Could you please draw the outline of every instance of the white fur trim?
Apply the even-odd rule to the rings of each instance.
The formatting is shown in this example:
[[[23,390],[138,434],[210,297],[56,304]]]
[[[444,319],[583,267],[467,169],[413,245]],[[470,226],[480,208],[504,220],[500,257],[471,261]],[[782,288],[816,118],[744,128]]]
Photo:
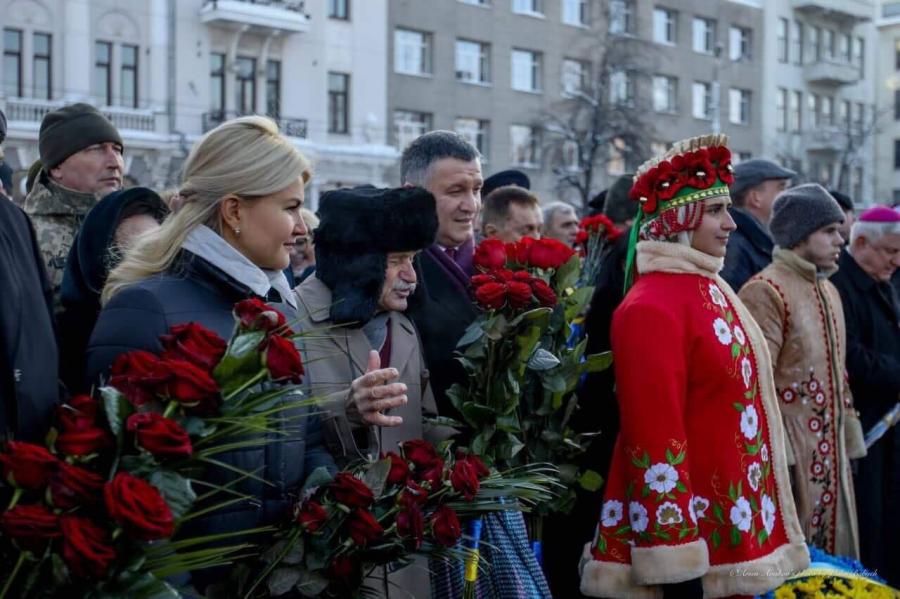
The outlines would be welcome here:
[[[580,590],[582,594],[594,597],[606,597],[614,599],[661,599],[663,595],[661,588],[654,586],[640,586],[635,584],[632,577],[632,567],[627,564],[594,560],[590,552],[592,543],[587,543],[584,548],[582,559],[581,578]]]
[[[636,247],[636,259],[637,269],[640,274],[659,271],[686,274],[698,274],[712,278],[716,277],[724,263],[724,258],[717,258],[694,249],[686,245],[678,243],[645,240],[638,243]]]
[[[727,597],[734,595],[755,595],[767,593],[781,585],[791,576],[805,569],[809,564],[809,553],[805,543],[784,545],[770,554],[752,561],[711,567],[708,573],[704,576],[702,581],[705,598]]]
[[[697,578],[705,574],[709,568],[709,558],[707,546],[705,540],[696,540],[687,543],[676,545],[662,545],[650,547],[632,547],[631,551],[632,571],[633,579],[637,584],[646,585],[678,583]]]

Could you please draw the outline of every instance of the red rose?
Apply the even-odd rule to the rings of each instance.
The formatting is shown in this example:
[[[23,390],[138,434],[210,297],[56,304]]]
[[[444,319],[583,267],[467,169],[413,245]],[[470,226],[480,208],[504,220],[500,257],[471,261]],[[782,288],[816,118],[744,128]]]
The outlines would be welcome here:
[[[419,505],[414,501],[407,501],[405,505],[404,509],[398,513],[396,519],[397,527],[397,531],[400,536],[409,539],[409,546],[414,549],[419,549],[424,539],[424,519],[422,511]]]
[[[506,263],[507,257],[505,245],[502,241],[494,238],[484,240],[476,247],[473,258],[473,262],[475,267],[483,271],[488,271],[499,268],[503,268]]]
[[[166,538],[172,535],[174,528],[174,520],[170,509],[157,488],[143,480],[127,473],[119,472],[111,482],[106,483],[104,490],[105,503],[110,517],[133,536],[143,540],[156,540]]]
[[[265,362],[272,380],[289,380],[295,383],[300,383],[304,370],[299,352],[291,340],[278,336],[272,336],[266,340]]]
[[[470,282],[473,287],[478,287],[482,285],[495,282],[495,277],[490,274],[477,274],[471,277]]]
[[[515,274],[512,270],[506,269],[499,269],[491,273],[494,277],[494,281],[504,283],[514,280]]]
[[[47,508],[41,505],[18,505],[0,515],[0,528],[5,536],[13,539],[24,548],[38,554],[42,553],[50,539],[58,538],[61,534],[59,526],[59,518]]]
[[[317,502],[310,500],[306,500],[302,505],[299,511],[296,519],[298,524],[304,528],[307,532],[314,533],[327,521],[328,517],[327,512],[322,505]]]
[[[284,315],[261,300],[257,298],[251,298],[237,303],[234,307],[234,316],[239,322],[241,327],[248,330],[259,330],[268,332],[273,330],[282,331],[282,327],[286,327],[286,321]]]
[[[532,237],[526,236],[517,242],[506,244],[506,252],[510,260],[520,265],[525,265],[529,263],[529,255],[531,247],[535,241]]]
[[[509,283],[507,287],[508,293],[509,303],[512,308],[525,308],[531,304],[532,296],[532,288],[526,283],[514,281]]]
[[[341,587],[352,589],[361,581],[362,577],[359,565],[357,561],[345,555],[339,555],[332,559],[327,568],[327,576],[331,582]]]
[[[475,290],[475,300],[484,308],[490,310],[495,310],[500,308],[506,303],[507,285],[500,283],[493,282],[482,285]]]
[[[558,299],[552,288],[544,281],[535,277],[530,283],[534,295],[542,307],[554,307],[557,303]]]
[[[334,481],[330,484],[330,488],[335,498],[338,502],[350,507],[366,508],[374,502],[374,497],[371,489],[364,483],[349,473],[343,472],[339,472],[335,477]]]
[[[365,509],[360,508],[356,508],[352,513],[347,523],[348,532],[355,544],[361,547],[365,547],[369,543],[378,540],[384,532],[383,528],[371,512]]]
[[[138,350],[118,355],[111,366],[111,376],[109,384],[125,395],[134,406],[139,407],[155,399],[159,386],[167,381],[170,377],[170,373],[165,367],[164,363],[158,356],[146,351]]]
[[[105,578],[112,563],[117,557],[116,553],[112,546],[112,540],[108,532],[95,524],[88,518],[72,515],[63,515],[60,519],[63,536],[63,558],[70,571],[78,578],[101,579]]]
[[[44,447],[30,443],[10,441],[0,456],[0,462],[3,468],[3,477],[10,484],[20,488],[32,490],[39,490],[45,487],[52,472],[58,467],[59,461]]]
[[[451,472],[450,479],[453,488],[465,497],[467,501],[472,501],[480,488],[480,483],[474,466],[465,460],[460,460],[455,463]]]
[[[576,237],[574,244],[577,245],[584,245],[588,241],[589,237],[587,231],[583,230],[579,230]]]
[[[444,461],[439,459],[437,463],[418,472],[419,480],[423,483],[427,482],[430,486],[429,488],[433,491],[439,488],[443,482],[444,466]]]
[[[65,510],[69,510],[84,505],[92,505],[100,501],[104,484],[104,478],[98,474],[64,462],[60,462],[58,469],[52,474],[49,480],[50,500],[54,507]]]
[[[166,359],[186,360],[208,371],[212,371],[224,355],[227,348],[227,343],[215,333],[199,324],[192,322],[171,327],[170,334],[160,336],[164,350],[162,357]]]
[[[415,439],[403,442],[401,448],[403,455],[418,469],[423,469],[434,465],[441,461],[440,457],[432,444],[421,439]]]
[[[490,471],[479,457],[474,454],[465,454],[458,450],[455,458],[459,461],[466,461],[473,467],[476,475],[479,479],[484,478],[490,475]]]
[[[198,414],[207,415],[215,414],[221,401],[218,385],[209,373],[189,362],[182,360],[167,360],[163,363],[172,375],[163,388],[163,395],[177,401],[183,406]]]
[[[574,250],[567,245],[555,239],[547,238],[535,240],[531,245],[528,256],[528,265],[542,269],[558,269],[568,261],[574,254]]]
[[[173,420],[158,413],[148,412],[132,414],[127,420],[126,425],[127,430],[135,435],[137,444],[141,447],[157,457],[166,458],[188,457],[192,455],[192,445],[188,434],[183,427]]]
[[[413,480],[408,480],[400,497],[401,502],[410,501],[423,505],[427,502],[430,493],[424,488]]]
[[[96,425],[99,402],[86,395],[80,395],[74,397],[65,404],[59,407],[57,411],[61,429],[55,442],[56,448],[68,455],[79,456],[92,454],[112,444],[113,439],[109,432]]]
[[[409,478],[409,464],[400,456],[394,452],[389,452],[383,457],[391,460],[391,467],[387,479],[387,483],[390,485],[396,485],[404,483]]]
[[[457,516],[453,509],[445,505],[441,505],[433,514],[431,520],[431,525],[433,536],[438,543],[446,547],[451,547],[455,546],[461,536],[461,527]]]

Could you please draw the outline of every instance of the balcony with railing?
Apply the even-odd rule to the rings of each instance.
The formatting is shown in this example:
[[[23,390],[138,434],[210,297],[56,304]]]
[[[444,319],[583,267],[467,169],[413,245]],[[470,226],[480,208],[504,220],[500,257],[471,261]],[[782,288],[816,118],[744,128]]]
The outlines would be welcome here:
[[[119,130],[125,132],[130,131],[152,133],[160,132],[158,119],[159,115],[149,110],[112,106],[98,108]],[[40,124],[46,114],[67,104],[67,102],[56,100],[45,100],[29,98],[7,97],[5,104],[5,112],[8,120]]]
[[[804,65],[803,69],[805,78],[808,83],[827,85],[846,85],[856,83],[860,78],[860,72],[857,66],[846,62],[823,60],[819,60]]]
[[[868,21],[874,19],[877,14],[875,0],[791,0],[791,7],[798,12],[811,16],[820,16],[849,23]]]
[[[206,24],[229,29],[243,29],[246,25],[259,32],[268,33],[275,31],[301,33],[309,30],[309,17],[304,11],[305,2],[298,0],[204,0],[200,13],[201,21]]]
[[[305,119],[280,117],[265,115],[274,120],[283,134],[291,137],[302,138],[307,138],[308,121]],[[253,113],[244,113],[237,111],[225,111],[219,110],[203,113],[202,118],[202,130],[205,133],[226,121],[241,116],[245,116]]]
[[[807,152],[834,153],[839,153],[844,149],[846,141],[846,133],[842,128],[832,125],[825,125],[804,133],[804,146]]]

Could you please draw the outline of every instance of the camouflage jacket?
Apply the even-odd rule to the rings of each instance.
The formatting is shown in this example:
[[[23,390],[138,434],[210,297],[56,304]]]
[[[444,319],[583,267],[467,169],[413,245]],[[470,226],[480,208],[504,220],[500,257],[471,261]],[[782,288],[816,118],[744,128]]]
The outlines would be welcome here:
[[[47,274],[53,289],[55,311],[59,310],[60,290],[67,257],[76,235],[86,215],[99,199],[96,194],[79,192],[64,187],[50,180],[45,172],[41,172],[26,199],[24,207],[34,226],[38,245],[47,268]]]

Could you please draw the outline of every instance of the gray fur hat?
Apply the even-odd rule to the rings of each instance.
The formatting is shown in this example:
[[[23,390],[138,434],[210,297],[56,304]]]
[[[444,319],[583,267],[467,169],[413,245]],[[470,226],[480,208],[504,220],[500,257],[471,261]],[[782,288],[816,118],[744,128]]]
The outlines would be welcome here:
[[[837,201],[819,184],[811,183],[790,188],[779,194],[774,203],[769,228],[777,244],[783,248],[793,248],[817,230],[832,223],[842,223],[845,217],[844,213]]]

